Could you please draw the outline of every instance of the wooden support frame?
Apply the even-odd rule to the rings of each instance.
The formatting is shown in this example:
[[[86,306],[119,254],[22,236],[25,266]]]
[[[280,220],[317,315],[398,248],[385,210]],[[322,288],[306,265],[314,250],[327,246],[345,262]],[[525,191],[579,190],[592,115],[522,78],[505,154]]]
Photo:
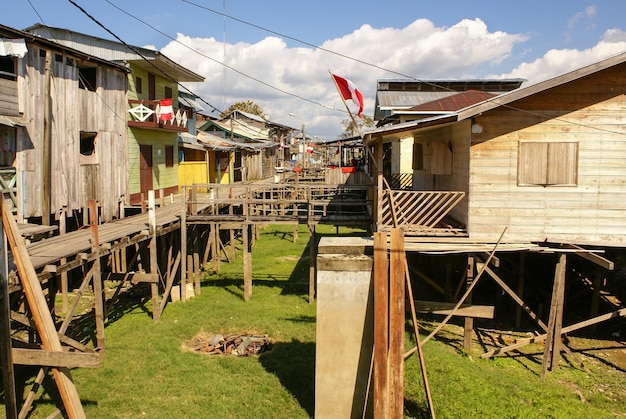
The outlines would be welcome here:
[[[43,349],[50,351],[63,351],[62,347],[50,312],[49,312],[44,294],[29,256],[12,214],[0,193],[1,217],[11,247],[13,256],[21,283],[35,324],[39,333]],[[53,368],[53,375],[66,412],[70,418],[86,418],[76,387],[73,382],[68,368]]]

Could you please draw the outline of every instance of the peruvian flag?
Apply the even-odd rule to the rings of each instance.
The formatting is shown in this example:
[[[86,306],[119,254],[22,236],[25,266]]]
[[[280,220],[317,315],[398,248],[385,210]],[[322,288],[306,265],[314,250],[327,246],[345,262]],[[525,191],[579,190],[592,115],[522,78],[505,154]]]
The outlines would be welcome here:
[[[313,153],[314,149],[314,146],[312,144],[308,144],[306,148],[306,152],[309,153]]]
[[[357,114],[358,117],[363,117],[361,116],[363,109],[364,103],[362,94],[354,84],[349,80],[331,73],[332,76],[340,93],[344,100],[351,99],[355,104],[359,106],[359,110]]]
[[[159,119],[162,121],[171,121],[172,119],[173,109],[172,102],[172,98],[164,98],[166,99],[161,99],[159,102],[160,111],[159,112]]]

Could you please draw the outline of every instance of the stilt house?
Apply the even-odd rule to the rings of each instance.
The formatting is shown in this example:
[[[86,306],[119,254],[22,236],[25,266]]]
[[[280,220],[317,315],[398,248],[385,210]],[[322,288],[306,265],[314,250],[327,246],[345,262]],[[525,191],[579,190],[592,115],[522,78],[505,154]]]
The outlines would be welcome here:
[[[126,80],[128,71],[125,67],[28,33],[0,25],[0,149],[0,161],[5,197],[9,198],[19,223],[31,220],[47,225],[63,214],[78,217],[88,206],[88,200],[92,199],[98,202],[103,221],[117,217],[120,200],[128,196],[127,181]]]
[[[34,25],[26,30],[43,37],[50,37],[63,44],[107,60],[127,65],[131,71],[127,79],[128,86],[127,107],[121,115],[126,115],[128,130],[128,169],[127,173],[128,191],[127,203],[139,203],[149,190],[156,190],[156,196],[178,192],[178,132],[188,132],[189,108],[179,107],[178,98],[179,82],[202,82],[204,78],[154,50],[134,46],[130,47],[121,43],[63,29],[49,27],[42,25]]]

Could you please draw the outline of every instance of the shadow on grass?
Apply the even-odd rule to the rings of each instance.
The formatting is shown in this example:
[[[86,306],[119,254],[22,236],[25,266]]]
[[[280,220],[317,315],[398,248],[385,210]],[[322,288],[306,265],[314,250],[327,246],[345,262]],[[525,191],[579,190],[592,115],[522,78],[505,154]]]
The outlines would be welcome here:
[[[305,411],[312,417],[314,416],[315,392],[315,342],[302,342],[293,338],[291,342],[279,342],[274,344],[272,351],[261,355],[259,358],[261,365],[270,373],[275,375],[280,381],[284,388],[292,394]]]

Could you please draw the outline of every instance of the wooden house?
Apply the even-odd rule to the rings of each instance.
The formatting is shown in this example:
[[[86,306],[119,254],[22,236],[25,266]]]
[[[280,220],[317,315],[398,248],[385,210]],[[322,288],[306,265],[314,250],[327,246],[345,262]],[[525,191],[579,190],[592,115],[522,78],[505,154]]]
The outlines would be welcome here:
[[[198,129],[239,144],[234,155],[234,171],[229,183],[235,181],[247,181],[264,179],[274,175],[274,168],[282,161],[276,150],[280,149],[281,141],[285,141],[286,133],[286,127],[271,123],[262,117],[238,110],[234,110],[227,116],[219,120],[209,120]],[[218,166],[226,168],[226,156],[219,153]]]
[[[80,218],[90,199],[98,201],[103,221],[117,217],[120,201],[128,196],[126,177],[127,169],[126,90],[127,68],[32,34],[0,25],[0,42],[5,44],[0,55],[0,133],[1,145],[0,162],[6,195],[11,199],[18,222],[33,220],[47,225],[64,213],[73,218]]]
[[[121,43],[63,29],[49,27],[42,25],[35,25],[26,30],[43,37],[50,37],[63,44],[109,61],[122,63],[130,69],[127,81],[128,89],[126,109],[124,113],[128,128],[128,169],[126,173],[128,185],[127,203],[139,203],[149,190],[156,190],[156,196],[178,192],[178,133],[188,131],[190,115],[189,108],[179,106],[179,82],[202,82],[204,78],[154,50],[138,47],[130,47]]]
[[[416,235],[443,235],[468,237],[475,241],[493,241],[507,228],[503,241],[520,243],[543,242],[602,245],[622,247],[626,242],[626,132],[624,128],[626,120],[626,57],[625,53],[546,81],[508,92],[456,110],[410,121],[380,127],[366,134],[366,142],[375,148],[380,196],[377,221],[380,230],[397,224]],[[389,144],[403,142],[410,144],[412,184],[410,190],[388,190],[384,176],[384,153],[393,151]]]

